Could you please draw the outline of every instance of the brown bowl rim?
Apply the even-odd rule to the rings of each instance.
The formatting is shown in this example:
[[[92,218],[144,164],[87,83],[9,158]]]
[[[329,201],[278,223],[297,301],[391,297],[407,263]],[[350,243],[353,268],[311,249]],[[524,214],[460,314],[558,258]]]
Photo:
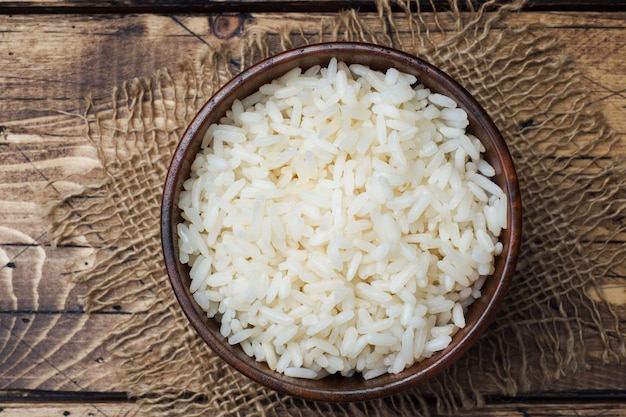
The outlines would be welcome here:
[[[279,53],[261,61],[235,76],[214,94],[203,106],[186,129],[173,155],[167,175],[162,196],[161,215],[161,233],[163,254],[166,268],[173,291],[184,313],[194,329],[214,352],[227,363],[251,379],[276,391],[309,400],[340,402],[368,400],[392,395],[433,377],[461,357],[476,341],[493,319],[501,304],[513,277],[521,243],[522,221],[522,203],[517,176],[512,157],[499,130],[483,108],[469,92],[447,74],[423,59],[389,47],[359,42],[327,42],[304,46]],[[434,90],[453,95],[459,106],[465,108],[490,135],[495,156],[500,161],[508,200],[509,219],[508,223],[506,252],[500,255],[504,260],[502,272],[491,297],[485,301],[482,313],[471,327],[464,329],[464,336],[443,351],[435,354],[432,358],[412,366],[399,374],[388,374],[378,378],[353,384],[336,383],[329,389],[319,388],[324,382],[303,380],[287,377],[244,358],[232,351],[239,346],[229,346],[222,336],[208,328],[206,315],[202,317],[188,289],[183,283],[178,260],[173,219],[176,211],[176,178],[185,159],[185,151],[202,128],[205,120],[222,100],[229,100],[229,107],[236,91],[245,82],[253,77],[262,76],[267,69],[278,64],[294,63],[294,68],[303,56],[332,56],[333,52],[373,58],[390,61],[388,67],[401,62],[413,68],[429,81],[435,80],[440,87]],[[237,95],[242,98],[253,91]],[[329,378],[350,379],[338,376]]]

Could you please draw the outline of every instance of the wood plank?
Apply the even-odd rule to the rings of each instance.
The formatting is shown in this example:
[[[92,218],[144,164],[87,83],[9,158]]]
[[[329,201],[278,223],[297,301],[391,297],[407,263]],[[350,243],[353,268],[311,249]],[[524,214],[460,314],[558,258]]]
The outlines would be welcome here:
[[[521,402],[515,401],[508,403],[495,403],[469,411],[461,411],[454,414],[458,417],[593,417],[599,416],[608,417],[626,417],[626,401],[622,400],[613,401],[596,401],[556,400],[552,403],[528,400]],[[58,401],[42,402],[22,400],[0,403],[0,411],[3,417],[59,417],[63,416],[106,417],[130,417],[142,415],[141,410],[135,403],[124,401],[86,401],[82,403],[67,401]],[[315,411],[297,410],[297,414],[303,417],[320,415]],[[279,416],[288,414],[283,410],[272,410]],[[445,417],[441,414],[433,413],[431,417]]]
[[[175,17],[161,16],[131,16],[120,18],[110,15],[86,18],[79,15],[66,15],[61,19],[50,16],[27,15],[3,17],[0,21],[0,50],[2,54],[4,67],[0,76],[0,85],[4,86],[0,104],[5,137],[13,132],[22,134],[27,126],[7,126],[7,122],[15,120],[35,119],[46,116],[59,115],[60,111],[81,114],[85,107],[85,98],[91,94],[97,99],[110,95],[112,88],[136,77],[152,74],[156,69],[171,66],[188,58],[195,58],[202,43],[193,37],[186,28],[177,23]],[[116,51],[112,59],[100,59],[109,55],[110,51]],[[207,26],[207,18],[198,18]],[[64,45],[62,53],[58,45]]]
[[[142,416],[139,407],[132,402],[124,401],[91,401],[87,400],[79,403],[75,402],[50,401],[43,402],[21,401],[0,402],[0,416],[5,417],[66,417],[70,416],[93,417],[127,417]]]
[[[312,11],[316,12],[331,11],[336,11],[352,8],[368,11],[375,10],[375,2],[368,0],[307,0],[296,2],[288,0],[216,0],[209,2],[198,0],[175,1],[171,0],[136,0],[121,2],[113,0],[100,0],[87,3],[77,0],[14,0],[3,2],[0,6],[0,13],[66,13],[70,12],[91,13],[159,13],[236,12],[240,11],[253,12],[269,11],[300,12]],[[626,10],[626,0],[535,0],[526,4],[523,9],[533,11],[613,11]],[[445,0],[415,0],[415,8],[418,3],[421,10],[427,11],[449,9],[449,2]],[[476,6],[488,2],[485,0],[477,0],[472,3]],[[460,2],[460,8],[467,8],[466,4]]]
[[[0,350],[3,359],[0,363],[0,389],[11,390],[29,390],[83,392],[110,392],[123,391],[118,378],[119,361],[112,361],[102,343],[103,336],[110,333],[114,327],[125,320],[125,314],[85,314],[80,311],[56,311],[0,313]]]
[[[80,113],[84,107],[84,98],[90,93],[97,99],[110,95],[110,89],[134,77],[152,74],[156,69],[172,66],[187,59],[199,59],[206,51],[207,45],[231,45],[236,52],[238,37],[228,38],[205,16],[132,15],[116,18],[112,15],[89,16],[65,15],[62,20],[40,15],[13,15],[0,21],[0,50],[6,58],[0,81],[5,87],[0,103],[4,135],[16,134],[18,126],[6,126],[9,121],[30,119],[63,111]],[[619,52],[626,32],[623,22],[626,14],[613,13],[601,14],[523,13],[512,17],[517,24],[531,24],[540,21],[558,32],[565,49],[588,79],[600,105],[618,132],[626,132],[626,123],[620,113],[626,99],[620,92],[621,80],[625,65]],[[270,42],[278,42],[277,33],[283,20],[281,15],[261,14],[239,19],[240,30],[266,32]],[[314,37],[322,23],[333,15],[317,14],[313,15],[293,14],[288,17],[291,23],[301,25],[306,36]],[[375,27],[379,24],[376,15],[364,15],[365,21]],[[399,33],[408,33],[409,29],[403,19],[397,21]],[[116,51],[114,59],[102,60],[95,57],[106,56],[110,50]],[[66,45],[66,52],[58,54],[58,44]],[[428,19],[427,24],[434,28],[434,22]],[[578,39],[588,40],[581,44]]]

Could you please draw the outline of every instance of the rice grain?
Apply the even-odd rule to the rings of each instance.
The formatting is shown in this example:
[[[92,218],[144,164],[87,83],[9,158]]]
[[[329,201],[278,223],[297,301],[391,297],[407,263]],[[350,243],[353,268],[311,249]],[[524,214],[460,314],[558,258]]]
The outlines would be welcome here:
[[[220,331],[231,344],[240,344],[245,353],[290,377],[316,379],[336,372],[348,376],[358,372],[367,380],[389,372],[396,373],[446,348],[458,330],[466,326],[465,311],[479,295],[487,275],[493,271],[494,257],[503,251],[498,238],[507,221],[506,196],[492,178],[496,169],[481,157],[485,146],[466,131],[468,116],[451,98],[424,88],[414,77],[391,68],[384,73],[356,64],[348,66],[333,59],[326,68],[294,69],[244,99],[235,101],[225,117],[208,129],[178,203],[184,221],[176,226],[181,262],[189,264],[193,298],[209,317],[220,320]]]

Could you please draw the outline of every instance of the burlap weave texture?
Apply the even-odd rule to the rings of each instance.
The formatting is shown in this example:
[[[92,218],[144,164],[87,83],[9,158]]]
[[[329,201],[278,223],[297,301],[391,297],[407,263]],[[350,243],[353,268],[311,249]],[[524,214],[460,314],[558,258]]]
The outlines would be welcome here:
[[[625,233],[617,219],[626,209],[626,166],[611,155],[610,147],[620,139],[592,106],[581,75],[545,28],[515,26],[515,14],[523,2],[499,6],[497,1],[488,3],[498,10],[460,12],[456,1],[448,11],[435,14],[408,11],[392,14],[389,1],[380,0],[378,19],[365,19],[354,10],[321,17],[319,34],[304,36],[300,27],[288,23],[276,33],[244,31],[239,52],[217,42],[200,62],[187,62],[115,88],[110,100],[88,101],[87,131],[104,165],[100,182],[67,199],[82,200],[73,211],[60,203],[53,212],[53,236],[61,244],[80,238],[97,247],[95,267],[75,277],[90,288],[84,299],[87,311],[130,303],[142,307],[110,336],[109,351],[123,360],[120,378],[129,393],[153,415],[415,415],[418,408],[425,416],[434,409],[449,414],[458,408],[480,406],[484,393],[515,395],[586,367],[585,339],[593,336],[602,342],[606,360],[626,360],[626,347],[619,321],[608,304],[589,295],[610,269],[614,260],[624,259],[626,248],[611,243],[614,236]],[[517,167],[524,205],[524,240],[516,277],[500,313],[488,332],[460,362],[424,386],[387,399],[363,403],[332,405],[306,402],[272,393],[238,374],[213,354],[189,327],[174,298],[162,264],[159,230],[160,198],[167,167],[181,133],[203,103],[234,74],[257,60],[298,44],[331,40],[357,40],[392,46],[420,56],[452,75],[478,99],[495,121],[509,145]]]

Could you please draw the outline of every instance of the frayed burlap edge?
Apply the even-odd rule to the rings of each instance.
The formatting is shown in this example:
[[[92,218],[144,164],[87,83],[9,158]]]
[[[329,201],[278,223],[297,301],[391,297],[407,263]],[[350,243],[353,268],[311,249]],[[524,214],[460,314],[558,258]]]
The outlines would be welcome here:
[[[217,44],[201,62],[189,62],[122,85],[103,103],[89,99],[85,118],[88,134],[104,166],[102,181],[66,198],[51,211],[53,242],[65,244],[85,240],[97,250],[94,268],[74,277],[88,286],[83,305],[89,311],[128,305],[136,312],[110,336],[107,348],[122,363],[121,384],[152,415],[404,415],[429,414],[433,407],[442,413],[482,405],[484,392],[515,395],[587,367],[585,341],[592,336],[601,340],[605,361],[626,359],[626,348],[619,320],[601,297],[598,280],[610,274],[612,261],[624,257],[626,248],[610,243],[625,230],[615,219],[626,207],[626,166],[612,157],[609,149],[618,140],[598,111],[588,106],[589,96],[581,77],[558,45],[542,28],[515,27],[510,16],[523,5],[520,1],[501,6],[494,0],[475,12],[460,13],[457,2],[452,2],[450,11],[433,15],[411,12],[409,3],[397,3],[405,13],[390,14],[391,4],[385,0],[377,1],[379,30],[353,10],[323,20],[319,35],[306,37],[294,23],[274,33],[245,31],[238,55]],[[200,106],[235,73],[270,54],[311,41],[356,40],[393,46],[423,57],[458,79],[483,105],[495,120],[510,146],[519,172],[525,212],[524,239],[517,275],[497,320],[477,345],[460,362],[429,383],[401,395],[366,403],[344,404],[311,403],[279,395],[248,380],[223,363],[190,330],[173,297],[161,261],[159,230],[160,195],[169,160],[182,132]],[[475,373],[489,377],[478,382]],[[484,11],[499,6],[497,13]]]

